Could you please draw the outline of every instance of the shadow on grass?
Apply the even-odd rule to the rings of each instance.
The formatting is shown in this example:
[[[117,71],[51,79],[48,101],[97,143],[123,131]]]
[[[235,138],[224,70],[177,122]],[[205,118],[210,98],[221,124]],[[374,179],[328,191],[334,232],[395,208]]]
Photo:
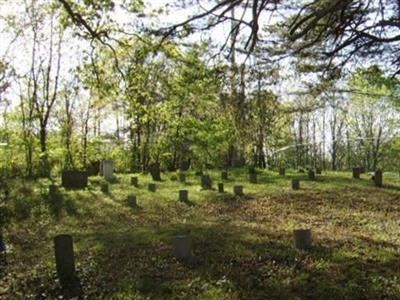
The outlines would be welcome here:
[[[372,260],[364,255],[353,257],[344,255],[349,246],[349,242],[317,238],[315,246],[308,252],[295,250],[292,245],[291,234],[287,232],[276,232],[268,231],[253,233],[250,228],[216,224],[208,226],[189,225],[167,225],[161,228],[137,228],[126,231],[110,231],[96,232],[86,235],[76,235],[79,241],[90,240],[98,244],[98,251],[81,264],[88,264],[87,271],[93,275],[86,284],[86,296],[91,297],[97,288],[101,287],[105,296],[112,297],[114,292],[125,290],[129,287],[141,295],[153,299],[163,299],[180,295],[187,298],[201,297],[205,295],[205,286],[224,292],[227,298],[234,295],[241,299],[334,299],[353,298],[374,299],[379,298],[383,295],[392,299],[397,299],[395,282],[390,279],[399,272],[400,262],[395,249],[397,245],[378,242],[370,239],[354,238],[359,247],[376,251],[385,247],[390,247],[392,255],[390,259],[381,261]],[[194,253],[199,263],[194,269],[181,264],[172,256],[172,241],[175,236],[183,233],[192,236]]]

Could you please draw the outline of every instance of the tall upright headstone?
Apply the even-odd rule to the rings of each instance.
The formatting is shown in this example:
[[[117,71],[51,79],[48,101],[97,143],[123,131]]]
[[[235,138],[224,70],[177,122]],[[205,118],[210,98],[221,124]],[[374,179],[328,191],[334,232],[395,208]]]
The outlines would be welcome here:
[[[174,242],[173,244],[174,248],[173,253],[174,251],[174,256],[179,260],[186,263],[191,263],[193,260],[193,255],[191,247],[191,238],[185,235],[175,236]]]
[[[383,185],[383,174],[381,169],[377,169],[375,172],[374,176],[374,180],[375,186],[380,187],[384,186]]]
[[[202,189],[211,189],[212,187],[212,181],[210,176],[208,175],[201,175],[201,185]]]
[[[295,190],[299,190],[300,188],[300,180],[298,179],[292,179],[292,189]]]
[[[220,193],[224,193],[224,184],[222,183],[218,183],[218,192]]]
[[[149,165],[148,169],[152,177],[153,181],[161,181],[161,175],[160,164],[158,163],[153,163]]]
[[[114,162],[111,160],[103,160],[102,165],[104,179],[107,181],[110,181],[114,180]]]
[[[129,206],[133,208],[136,208],[137,206],[137,197],[134,195],[128,195],[127,200]]]
[[[80,285],[79,280],[76,273],[75,266],[73,246],[73,241],[71,236],[63,234],[64,235],[59,235],[54,238],[55,257],[57,274],[60,281],[61,286],[66,289],[70,292],[70,296],[78,296],[82,293]]]
[[[189,198],[188,197],[188,190],[179,190],[179,201],[184,202],[188,202]]]
[[[315,171],[311,169],[309,169],[308,172],[308,176],[309,180],[314,180],[316,179],[315,175]]]

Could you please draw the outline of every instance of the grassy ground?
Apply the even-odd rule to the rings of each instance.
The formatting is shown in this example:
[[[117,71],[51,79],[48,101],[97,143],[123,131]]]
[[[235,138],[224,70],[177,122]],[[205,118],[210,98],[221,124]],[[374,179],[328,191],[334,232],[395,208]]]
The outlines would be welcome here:
[[[248,184],[246,170],[230,171],[230,180],[225,183],[226,193],[220,194],[216,191],[200,191],[198,176],[190,173],[186,184],[170,180],[171,174],[163,174],[163,181],[157,184],[157,193],[147,192],[147,183],[151,182],[149,175],[139,175],[139,188],[129,185],[131,175],[118,175],[120,182],[110,185],[110,194],[103,194],[100,190],[101,178],[92,177],[86,191],[62,191],[63,197],[58,206],[50,206],[45,200],[49,182],[25,183],[15,182],[12,196],[16,199],[12,205],[19,218],[4,233],[9,249],[6,266],[2,268],[0,276],[0,299],[52,299],[59,297],[61,293],[55,270],[52,238],[57,234],[66,233],[73,235],[78,273],[87,299],[400,299],[400,182],[398,174],[384,174],[385,188],[376,188],[366,174],[361,180],[351,179],[351,173],[325,173],[314,182],[308,181],[304,174],[289,172],[284,178],[271,171],[259,175],[259,184]],[[196,266],[187,266],[177,261],[172,254],[172,241],[175,236],[184,233],[192,237],[194,253],[198,260]],[[314,247],[308,252],[293,249],[292,233],[293,228],[312,228]],[[246,196],[236,199],[232,194],[232,186],[239,182],[244,185]],[[189,189],[190,205],[178,202],[178,189]],[[140,209],[132,210],[125,200],[129,194],[137,195]],[[289,180],[294,177],[302,178],[300,191],[291,191]],[[219,171],[211,172],[215,188],[219,178]]]

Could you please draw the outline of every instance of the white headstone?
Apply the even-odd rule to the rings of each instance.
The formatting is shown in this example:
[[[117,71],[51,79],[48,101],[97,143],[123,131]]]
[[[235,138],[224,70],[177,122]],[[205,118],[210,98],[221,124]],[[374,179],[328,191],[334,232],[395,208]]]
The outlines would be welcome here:
[[[108,181],[112,181],[114,177],[114,162],[111,160],[104,160],[102,164],[103,169],[103,173],[104,179]]]

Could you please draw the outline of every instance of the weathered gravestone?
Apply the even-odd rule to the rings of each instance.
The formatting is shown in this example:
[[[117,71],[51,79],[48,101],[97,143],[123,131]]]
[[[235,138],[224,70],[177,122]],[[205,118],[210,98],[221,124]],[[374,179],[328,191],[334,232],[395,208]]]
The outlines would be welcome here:
[[[153,163],[149,165],[148,169],[152,177],[153,181],[161,181],[161,177],[160,164],[158,163]]]
[[[381,169],[377,169],[375,172],[374,177],[374,182],[376,187],[382,187],[383,185],[383,174]]]
[[[212,181],[210,176],[208,175],[201,175],[201,185],[202,189],[211,189],[212,187]]]
[[[129,195],[127,198],[128,205],[132,208],[136,208],[137,206],[137,197],[134,195]]]
[[[138,177],[131,177],[131,185],[132,185],[136,187],[138,187]]]
[[[186,174],[181,172],[179,174],[179,180],[181,183],[185,183],[186,181]]]
[[[224,193],[224,184],[222,183],[218,183],[218,192],[220,193]]]
[[[257,184],[257,174],[255,173],[249,173],[249,182],[255,184]]]
[[[294,240],[294,244],[295,248],[303,250],[306,250],[311,248],[312,244],[311,230],[309,229],[299,229],[293,231]]]
[[[242,196],[244,195],[243,190],[243,186],[241,185],[235,185],[233,188],[234,195],[237,196]]]
[[[315,171],[311,169],[309,169],[308,172],[308,176],[309,180],[314,180],[316,179],[315,175]]]
[[[105,180],[110,182],[114,180],[115,180],[114,175],[114,162],[111,160],[104,160],[102,161],[102,165],[103,175]]]
[[[86,171],[70,170],[64,170],[63,169],[61,178],[62,184],[63,187],[69,189],[83,189],[87,187],[88,179],[88,174]]]
[[[292,189],[295,190],[299,190],[300,188],[300,180],[298,179],[292,179]]]
[[[156,190],[156,184],[152,183],[149,183],[148,186],[148,190],[151,192],[155,192]]]
[[[71,235],[59,235],[54,238],[55,257],[57,274],[60,281],[61,286],[69,292],[69,296],[76,297],[80,296],[82,294],[82,290],[76,272],[75,267],[73,245],[73,241]]]
[[[100,188],[101,188],[101,192],[105,193],[105,194],[109,193],[109,184],[106,182],[102,182]]]
[[[361,167],[354,167],[352,170],[354,180],[355,179],[360,179],[361,172],[361,170],[362,172]]]
[[[190,165],[189,161],[181,161],[180,164],[180,171],[188,171],[190,166]]]
[[[179,190],[179,201],[184,202],[188,202],[189,198],[188,197],[188,190]]]
[[[279,175],[281,176],[285,176],[285,168],[283,167],[282,166],[279,170]]]
[[[194,259],[191,247],[191,240],[188,236],[184,235],[180,235],[175,237],[173,245],[173,251],[174,255],[178,260],[183,262],[186,263],[192,263]]]

